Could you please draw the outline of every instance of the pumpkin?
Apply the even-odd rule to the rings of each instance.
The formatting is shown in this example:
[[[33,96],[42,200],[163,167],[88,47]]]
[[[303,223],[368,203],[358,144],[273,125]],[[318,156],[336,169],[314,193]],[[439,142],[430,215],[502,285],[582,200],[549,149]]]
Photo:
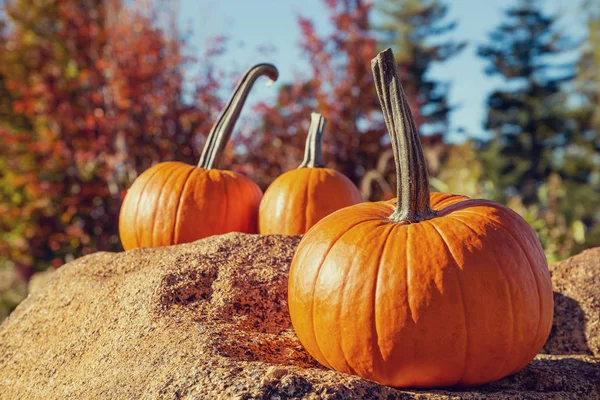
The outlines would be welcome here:
[[[304,160],[297,169],[285,173],[276,178],[267,189],[260,204],[259,215],[259,233],[264,234],[284,234],[288,235],[303,234],[322,218],[339,209],[362,201],[360,193],[354,184],[344,175],[334,170],[324,167],[322,155],[322,138],[326,120],[321,114],[312,113],[309,131],[306,142]]]
[[[271,64],[259,64],[248,70],[239,82],[228,104],[209,133],[197,167],[179,162],[162,162],[146,170],[135,180],[125,196],[120,213],[119,222],[119,231],[122,244],[125,250],[141,247],[170,245],[194,241],[208,236],[235,231],[249,233],[257,233],[257,215],[262,193],[259,187],[247,177],[236,172],[216,169],[215,166],[227,142],[253,83],[262,75],[267,75],[273,82],[278,76],[278,70]]]
[[[487,383],[517,372],[528,364],[542,347],[550,332],[553,315],[553,294],[546,258],[534,231],[520,216],[508,208],[495,202],[442,193],[430,194],[426,166],[417,131],[401,84],[392,52],[388,49],[377,56],[372,63],[377,92],[391,139],[397,171],[397,200],[360,204],[342,209],[323,219],[307,232],[301,241],[292,261],[289,279],[289,309],[293,326],[301,343],[323,366],[396,387],[414,387],[467,386]]]

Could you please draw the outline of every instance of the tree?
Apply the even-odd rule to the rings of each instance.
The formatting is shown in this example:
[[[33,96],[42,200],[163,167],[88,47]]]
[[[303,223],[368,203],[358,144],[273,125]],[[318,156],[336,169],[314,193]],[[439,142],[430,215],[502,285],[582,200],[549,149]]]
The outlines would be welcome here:
[[[600,76],[598,72],[600,69],[600,3],[588,1],[585,7],[587,18],[587,27],[588,29],[586,39],[582,47],[581,55],[577,64],[577,73],[575,83],[577,101],[578,107],[575,108],[574,116],[577,123],[576,131],[581,132],[580,139],[588,144],[588,147],[598,146],[598,140],[600,140]]]
[[[488,61],[488,73],[501,76],[505,82],[502,90],[497,90],[488,97],[488,117],[485,125],[494,133],[492,140],[482,144],[478,159],[483,165],[482,181],[491,188],[496,199],[506,203],[524,217],[536,231],[543,245],[549,260],[553,261],[565,258],[586,248],[600,243],[599,209],[600,199],[598,164],[594,160],[599,148],[597,132],[593,119],[598,106],[593,101],[596,88],[597,70],[592,61],[593,29],[579,61],[578,78],[574,83],[574,63],[564,61],[575,44],[555,27],[557,17],[545,15],[535,0],[520,0],[517,6],[506,10],[506,20],[490,36],[489,43],[479,48],[479,54]]]
[[[557,155],[557,166],[564,188],[562,211],[568,221],[577,221],[581,235],[580,239],[573,248],[574,253],[588,247],[597,246],[600,242],[600,164],[598,157],[600,150],[600,76],[598,72],[600,68],[600,3],[590,0],[584,4],[587,27],[587,34],[583,43],[577,65],[575,81],[571,93],[571,103],[576,105],[570,108],[571,139]]]
[[[367,167],[374,162],[380,146],[384,131],[383,121],[377,113],[378,104],[371,78],[370,61],[376,52],[377,44],[368,21],[372,6],[363,0],[342,1],[326,0],[325,5],[330,15],[330,20],[334,28],[332,33],[324,37],[319,36],[312,21],[303,17],[298,17],[302,35],[300,47],[304,56],[309,60],[311,76],[307,78],[299,76],[296,81],[285,85],[281,88],[274,106],[262,104],[256,108],[263,116],[260,126],[247,143],[249,150],[244,163],[255,166],[255,177],[261,186],[266,187],[271,180],[283,171],[296,167],[300,163],[311,111],[319,112],[329,120],[324,137],[325,162],[348,176],[352,180],[357,181]]]
[[[0,174],[2,192],[0,199],[0,241],[6,244],[0,261],[17,264],[25,275],[50,265],[58,266],[73,258],[99,250],[120,250],[117,223],[122,193],[136,175],[158,161],[173,159],[195,163],[199,154],[199,134],[207,132],[221,104],[212,89],[218,85],[208,59],[203,76],[198,78],[193,105],[182,103],[184,57],[179,39],[166,37],[155,24],[152,15],[136,13],[116,0],[86,0],[36,1],[13,0],[6,2],[4,11],[8,26],[0,51],[0,89],[7,92],[8,103],[0,102]]]
[[[309,18],[298,17],[302,35],[300,47],[310,66],[310,77],[298,76],[295,82],[283,86],[274,105],[261,104],[257,109],[263,116],[261,125],[245,144],[249,150],[244,162],[252,166],[257,181],[264,187],[281,172],[296,167],[301,162],[303,143],[308,127],[310,112],[315,110],[329,119],[324,138],[324,153],[327,166],[342,172],[357,184],[367,171],[377,169],[378,160],[390,144],[374,87],[370,62],[384,43],[378,42],[377,29],[371,22],[374,10],[370,3],[360,0],[325,0],[325,4],[333,30],[329,35],[320,35]],[[412,47],[409,56],[419,54],[418,63],[400,61],[406,76],[403,84],[413,89],[408,96],[421,123],[434,126],[430,133],[441,133],[443,129],[439,121],[444,121],[449,111],[443,87],[426,75],[432,63],[445,61],[461,47],[450,44],[430,45],[427,39],[452,28],[438,25],[445,14],[445,8],[434,2],[427,2],[421,10],[426,16],[419,16],[416,5],[403,6],[404,2],[398,2],[399,12],[414,15],[407,25],[388,26],[386,37],[405,40]],[[441,142],[441,135],[423,137],[428,146]],[[414,30],[408,36],[400,32],[408,25]],[[432,24],[426,28],[415,28],[419,21]],[[380,198],[383,192],[376,192],[372,198]],[[393,174],[389,175],[389,181],[393,182]],[[416,90],[422,84],[428,87]]]
[[[556,17],[544,14],[536,0],[519,0],[517,5],[505,11],[505,20],[490,34],[488,43],[478,48],[478,55],[488,61],[486,73],[490,75],[499,75],[505,82],[502,89],[495,90],[487,99],[488,113],[485,128],[495,133],[491,146],[498,150],[498,154],[491,154],[486,158],[500,164],[486,169],[497,173],[493,178],[499,186],[520,194],[527,205],[537,201],[537,190],[542,181],[551,173],[554,151],[572,138],[568,125],[567,110],[565,106],[567,95],[562,86],[573,78],[573,66],[571,62],[557,63],[556,58],[575,48],[574,44],[555,27]]]
[[[389,0],[382,3],[381,11],[385,19],[380,28],[384,36],[380,42],[383,47],[392,47],[395,53],[404,89],[411,102],[413,114],[422,134],[445,136],[448,131],[448,116],[452,109],[448,102],[448,83],[437,81],[430,76],[430,69],[436,63],[443,63],[460,53],[465,46],[465,42],[456,42],[447,38],[443,41],[445,35],[455,29],[457,25],[455,21],[446,21],[449,7],[437,0]]]

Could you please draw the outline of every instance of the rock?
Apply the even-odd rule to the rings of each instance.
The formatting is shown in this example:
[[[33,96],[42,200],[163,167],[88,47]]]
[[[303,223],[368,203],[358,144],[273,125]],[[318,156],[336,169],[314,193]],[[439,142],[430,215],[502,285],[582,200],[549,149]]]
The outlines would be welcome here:
[[[594,248],[563,261],[549,266],[553,281],[555,309],[553,327],[549,338],[542,352],[556,355],[567,354],[582,354],[600,357],[600,248]]]
[[[600,361],[592,356],[595,339],[585,335],[598,333],[590,328],[599,317],[586,314],[594,302],[567,291],[589,282],[597,282],[597,278],[585,278],[575,271],[589,259],[583,253],[581,260],[552,267],[557,280],[562,270],[572,284],[566,285],[564,295],[577,299],[585,326],[576,321],[583,333],[572,337],[557,330],[555,336],[560,338],[549,355],[540,355],[523,371],[490,385],[469,389],[414,391],[398,390],[323,368],[306,353],[295,336],[287,312],[287,271],[299,237],[228,234],[178,246],[142,249],[117,254],[99,253],[82,258],[63,266],[25,300],[0,327],[0,399],[102,399],[125,398],[165,399],[300,399],[482,399],[588,399],[600,397]],[[579,348],[576,355],[560,353]]]
[[[41,272],[34,273],[31,277],[28,283],[28,292],[30,293],[37,290],[45,285],[56,270],[52,268]]]
[[[27,282],[21,275],[14,266],[10,265],[8,266],[0,266],[0,322],[9,315],[26,296],[27,294]]]

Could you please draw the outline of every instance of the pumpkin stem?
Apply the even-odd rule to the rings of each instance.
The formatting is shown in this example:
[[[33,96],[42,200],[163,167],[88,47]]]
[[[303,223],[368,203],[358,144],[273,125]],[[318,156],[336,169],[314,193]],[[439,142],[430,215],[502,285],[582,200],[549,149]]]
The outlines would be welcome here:
[[[311,122],[307,136],[304,157],[303,162],[299,165],[298,169],[307,167],[312,168],[318,167],[316,168],[324,167],[324,163],[322,155],[322,139],[326,123],[326,118],[321,115],[322,114],[312,112],[311,115]]]
[[[397,206],[390,219],[395,222],[416,222],[432,218],[435,214],[430,205],[429,181],[426,164],[417,129],[404,91],[400,82],[397,65],[392,50],[388,49],[378,54],[371,62],[377,93],[389,133],[396,167],[397,189]]]
[[[265,75],[275,82],[278,78],[278,71],[274,65],[265,63],[254,65],[248,70],[237,84],[232,96],[209,133],[199,161],[198,166],[205,169],[211,169],[215,167],[215,162],[220,156],[231,135],[234,126],[240,114],[247,97],[253,84],[260,76]]]

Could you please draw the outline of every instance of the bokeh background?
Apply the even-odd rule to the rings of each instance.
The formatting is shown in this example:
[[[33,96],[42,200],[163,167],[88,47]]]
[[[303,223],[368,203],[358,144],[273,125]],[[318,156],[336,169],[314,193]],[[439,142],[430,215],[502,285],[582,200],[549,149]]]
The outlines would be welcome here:
[[[501,201],[520,213],[536,230],[550,262],[564,258],[600,243],[600,0],[373,0],[248,0],[0,0],[0,320],[27,295],[28,287],[42,281],[42,274],[78,257],[97,251],[119,251],[118,214],[125,190],[141,172],[160,161],[175,160],[196,164],[206,135],[240,75],[255,62],[274,62],[280,69],[280,80],[269,88],[262,85],[252,93],[228,147],[222,165],[252,177],[264,190],[276,176],[300,164],[311,111],[319,111],[329,119],[323,145],[327,166],[343,172],[357,184],[366,200],[390,199],[396,191],[389,142],[372,81],[370,61],[382,48],[393,47],[425,149],[434,189]]]

